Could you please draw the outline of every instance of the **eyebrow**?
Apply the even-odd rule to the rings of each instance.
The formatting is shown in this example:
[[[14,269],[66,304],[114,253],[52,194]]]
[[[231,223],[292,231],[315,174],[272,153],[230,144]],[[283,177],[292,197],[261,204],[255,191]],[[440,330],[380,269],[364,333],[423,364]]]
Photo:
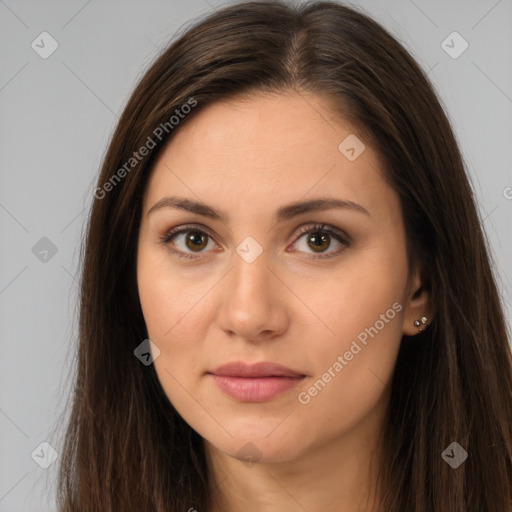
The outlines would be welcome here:
[[[275,215],[275,221],[278,222],[291,219],[297,216],[308,213],[322,211],[337,208],[351,210],[371,216],[369,212],[361,205],[352,201],[327,197],[304,201],[300,201],[289,204],[278,209]],[[161,199],[148,210],[148,217],[151,213],[164,208],[172,208],[184,210],[198,215],[228,223],[229,215],[224,211],[216,209],[203,203],[184,198],[168,196]]]

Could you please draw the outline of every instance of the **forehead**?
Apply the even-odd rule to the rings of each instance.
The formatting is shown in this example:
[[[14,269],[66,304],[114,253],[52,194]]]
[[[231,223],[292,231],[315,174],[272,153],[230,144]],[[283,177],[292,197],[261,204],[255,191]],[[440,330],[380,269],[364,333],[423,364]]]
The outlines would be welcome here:
[[[251,158],[251,163],[275,165],[279,160],[285,164],[290,162],[302,167],[311,166],[312,161],[320,164],[325,161],[331,161],[339,154],[338,145],[345,136],[355,132],[354,128],[334,114],[333,106],[326,98],[309,93],[265,94],[259,93],[252,96],[218,102],[206,106],[178,131],[168,147],[174,158],[185,154],[188,161],[192,159],[202,162],[214,158],[210,164],[213,168],[218,164],[240,163],[240,159]]]
[[[290,93],[286,94],[259,94],[244,98],[217,102],[206,106],[180,127],[172,139],[162,150],[153,168],[146,192],[146,210],[163,196],[180,194],[216,205],[219,209],[240,208],[247,210],[251,204],[274,211],[279,205],[305,198],[328,195],[360,203],[368,209],[381,210],[386,207],[386,200],[396,201],[394,193],[383,179],[375,152],[351,124],[334,113],[334,106],[328,98],[308,93]],[[351,161],[338,146],[346,140],[364,144],[364,149],[356,159]]]

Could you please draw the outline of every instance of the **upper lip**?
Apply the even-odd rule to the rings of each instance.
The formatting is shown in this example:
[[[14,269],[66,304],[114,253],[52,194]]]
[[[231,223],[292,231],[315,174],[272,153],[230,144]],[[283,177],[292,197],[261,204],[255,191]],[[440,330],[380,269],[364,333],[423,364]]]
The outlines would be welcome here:
[[[222,365],[214,370],[207,372],[218,376],[241,377],[270,377],[274,376],[281,377],[303,377],[304,375],[279,364],[265,361],[252,364],[248,364],[241,361],[237,361]]]

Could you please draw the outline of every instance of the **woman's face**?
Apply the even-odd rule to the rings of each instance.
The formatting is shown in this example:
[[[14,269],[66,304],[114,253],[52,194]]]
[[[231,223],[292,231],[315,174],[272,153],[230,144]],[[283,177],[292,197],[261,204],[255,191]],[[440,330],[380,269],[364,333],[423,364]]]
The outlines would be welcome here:
[[[382,178],[375,152],[350,124],[332,116],[333,108],[322,96],[294,94],[286,95],[259,95],[245,101],[229,101],[210,105],[183,125],[158,157],[145,192],[138,247],[137,273],[139,296],[150,340],[161,350],[153,363],[164,392],[183,419],[215,449],[237,458],[270,462],[294,460],[314,449],[355,432],[372,437],[380,428],[389,395],[389,387],[402,335],[418,333],[412,322],[428,312],[425,293],[414,293],[421,283],[415,270],[408,275],[404,227],[398,196]],[[261,365],[259,375],[234,367],[231,372],[217,369],[231,362],[252,365],[263,361],[284,366],[288,372]]]

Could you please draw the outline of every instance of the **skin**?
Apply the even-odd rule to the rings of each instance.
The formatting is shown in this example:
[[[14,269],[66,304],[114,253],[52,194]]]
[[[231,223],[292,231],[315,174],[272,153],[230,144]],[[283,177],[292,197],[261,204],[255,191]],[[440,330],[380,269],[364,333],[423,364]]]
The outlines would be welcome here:
[[[184,124],[157,158],[145,192],[139,238],[137,268],[138,290],[149,337],[161,352],[153,363],[163,389],[182,418],[204,438],[214,498],[210,510],[268,512],[292,510],[357,512],[370,509],[380,495],[374,484],[379,463],[378,441],[389,400],[390,384],[402,335],[419,333],[413,322],[424,315],[430,318],[429,296],[422,286],[420,269],[408,269],[403,221],[398,195],[383,179],[375,151],[347,121],[333,116],[333,106],[322,96],[293,92],[277,95],[259,94],[209,105]],[[205,372],[235,360],[276,362],[306,375],[298,386],[262,403],[244,403],[224,394]],[[374,324],[396,303],[403,307],[362,348],[307,404],[299,403],[298,393],[309,389],[347,351],[360,333]],[[273,215],[280,206],[322,196],[354,201],[369,211],[369,216],[346,208],[306,213],[276,224]],[[200,201],[227,213],[229,221],[214,220],[173,207],[147,212],[161,198],[173,195]],[[188,224],[212,231],[197,252],[183,233],[165,245],[159,241],[170,229]],[[330,245],[316,249],[310,235],[316,222],[342,231],[352,239],[347,247],[325,232]],[[337,147],[351,133],[367,144],[365,150],[352,162]],[[264,251],[250,264],[235,250],[250,235]],[[170,250],[191,254],[195,259],[180,258]],[[312,256],[331,253],[333,257],[313,261]],[[310,232],[298,233],[298,227],[312,225]],[[252,454],[253,462],[243,459]]]

